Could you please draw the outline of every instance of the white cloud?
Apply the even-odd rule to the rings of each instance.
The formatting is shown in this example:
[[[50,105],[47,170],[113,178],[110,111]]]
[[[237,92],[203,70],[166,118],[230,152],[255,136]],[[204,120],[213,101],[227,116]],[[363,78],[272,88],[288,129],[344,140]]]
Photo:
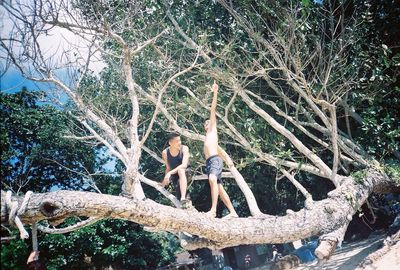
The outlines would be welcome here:
[[[77,68],[85,64],[89,53],[89,49],[90,45],[89,41],[74,33],[66,29],[59,27],[52,27],[46,35],[41,35],[38,40],[41,50],[46,60],[60,68],[68,66],[68,68]],[[15,22],[10,18],[10,14],[0,5],[0,34],[3,39],[9,37]],[[96,52],[91,58],[89,65],[90,70],[97,74],[103,69],[105,65],[101,58],[100,52]],[[0,54],[3,58],[5,51],[1,50]],[[22,1],[31,4],[31,1]],[[89,35],[85,35],[86,38],[89,39]],[[95,50],[94,46],[91,51]]]

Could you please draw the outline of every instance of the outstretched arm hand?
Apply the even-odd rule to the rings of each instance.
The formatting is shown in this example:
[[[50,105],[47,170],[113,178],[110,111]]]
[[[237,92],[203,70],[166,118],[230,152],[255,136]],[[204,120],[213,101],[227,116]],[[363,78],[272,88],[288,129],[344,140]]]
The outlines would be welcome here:
[[[214,79],[214,82],[212,86],[213,95],[212,104],[211,102],[210,119],[210,126],[212,127],[216,127],[216,116],[217,100],[218,90],[218,86]]]

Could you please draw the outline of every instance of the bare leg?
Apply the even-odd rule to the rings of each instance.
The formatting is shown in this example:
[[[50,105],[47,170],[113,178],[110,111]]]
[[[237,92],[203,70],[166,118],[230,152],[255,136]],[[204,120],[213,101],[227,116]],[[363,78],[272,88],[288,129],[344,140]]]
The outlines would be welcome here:
[[[165,188],[165,186],[167,186],[168,185],[170,181],[168,180],[163,179],[163,180],[160,184],[161,186]]]
[[[212,201],[211,208],[209,212],[214,214],[214,218],[215,216],[217,205],[219,191],[218,190],[217,178],[215,175],[211,174],[209,176],[209,181],[211,192],[211,197]]]
[[[237,214],[232,204],[228,194],[226,192],[222,184],[218,184],[218,188],[219,194],[221,198],[221,199],[230,212],[232,214],[238,215]]]
[[[179,169],[178,172],[179,178],[179,182],[181,197],[180,199],[181,201],[186,199],[187,181],[185,170],[186,169]]]

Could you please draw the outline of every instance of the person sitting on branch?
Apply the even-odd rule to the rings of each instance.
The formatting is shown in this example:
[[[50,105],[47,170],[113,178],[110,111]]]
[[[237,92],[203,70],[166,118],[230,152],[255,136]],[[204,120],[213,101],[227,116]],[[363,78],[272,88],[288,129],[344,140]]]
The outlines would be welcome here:
[[[164,187],[170,183],[170,181],[172,182],[177,198],[180,199],[183,208],[186,208],[186,204],[189,202],[186,199],[187,183],[186,170],[188,166],[189,158],[189,149],[187,145],[182,145],[180,135],[176,133],[170,133],[167,138],[170,146],[162,151],[162,157],[164,162],[166,166],[165,175],[163,180],[160,184]]]

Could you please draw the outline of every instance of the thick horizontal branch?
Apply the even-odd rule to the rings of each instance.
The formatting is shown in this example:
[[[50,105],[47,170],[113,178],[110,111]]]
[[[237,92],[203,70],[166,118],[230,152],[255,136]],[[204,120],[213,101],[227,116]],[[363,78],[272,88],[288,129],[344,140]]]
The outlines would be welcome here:
[[[227,220],[207,217],[205,213],[174,208],[159,204],[149,199],[143,200],[134,200],[116,196],[76,191],[60,191],[31,195],[25,211],[18,216],[24,224],[29,224],[46,219],[58,220],[71,216],[108,217],[132,221],[158,230],[186,232],[204,239],[212,239],[215,248],[219,248],[243,244],[282,243],[296,240],[333,231],[346,223],[365,201],[371,192],[375,189],[385,190],[384,186],[393,186],[393,182],[386,176],[376,171],[369,171],[362,184],[356,184],[352,178],[346,178],[346,183],[331,193],[327,199],[315,202],[310,209],[304,209],[297,212],[292,212],[285,216],[274,216],[266,215],[262,217],[236,218]],[[5,197],[2,191],[1,223],[8,223],[8,215],[6,207],[3,208]],[[23,198],[14,198],[21,204]],[[194,248],[194,244],[189,245]]]

